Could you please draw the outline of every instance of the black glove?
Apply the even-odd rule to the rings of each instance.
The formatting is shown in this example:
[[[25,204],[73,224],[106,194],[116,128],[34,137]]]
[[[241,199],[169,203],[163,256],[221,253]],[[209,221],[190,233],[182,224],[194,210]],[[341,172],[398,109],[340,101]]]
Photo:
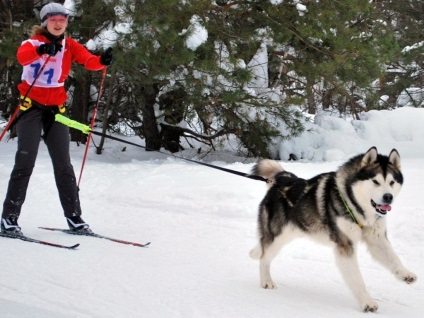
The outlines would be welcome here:
[[[101,64],[105,65],[106,66],[110,66],[113,62],[114,61],[113,56],[112,50],[113,52],[113,50],[110,46],[106,51],[101,54],[100,60]]]
[[[44,54],[47,54],[51,56],[55,56],[57,53],[58,52],[62,50],[62,45],[58,43],[46,43],[48,44],[43,44],[37,47],[36,51],[40,56]]]

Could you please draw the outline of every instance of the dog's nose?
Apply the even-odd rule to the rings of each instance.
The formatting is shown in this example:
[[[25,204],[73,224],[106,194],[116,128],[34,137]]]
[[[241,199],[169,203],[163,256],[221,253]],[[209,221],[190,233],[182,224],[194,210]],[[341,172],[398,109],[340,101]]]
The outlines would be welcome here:
[[[384,203],[389,204],[391,203],[393,199],[393,195],[389,193],[387,193],[383,195],[383,199]]]

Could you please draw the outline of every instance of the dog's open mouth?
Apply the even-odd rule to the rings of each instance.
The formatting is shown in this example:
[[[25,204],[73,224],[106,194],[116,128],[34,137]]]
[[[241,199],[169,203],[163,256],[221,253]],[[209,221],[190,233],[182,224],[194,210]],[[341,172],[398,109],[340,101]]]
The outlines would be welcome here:
[[[392,210],[391,209],[391,205],[381,205],[377,204],[372,200],[371,199],[371,203],[375,209],[377,214],[382,217],[386,215],[388,211]]]

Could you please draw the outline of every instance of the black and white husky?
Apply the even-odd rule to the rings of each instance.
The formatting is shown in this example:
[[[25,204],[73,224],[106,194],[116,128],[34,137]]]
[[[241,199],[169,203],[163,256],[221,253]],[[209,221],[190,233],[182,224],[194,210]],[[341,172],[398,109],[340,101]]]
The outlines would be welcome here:
[[[271,262],[283,246],[298,237],[308,236],[318,241],[327,243],[334,248],[337,264],[346,283],[353,293],[363,311],[376,311],[378,306],[368,293],[358,266],[357,257],[357,245],[361,240],[366,243],[373,258],[379,262],[401,280],[409,284],[415,282],[417,277],[403,265],[387,238],[385,216],[391,209],[391,204],[401,189],[403,181],[401,170],[399,153],[393,148],[389,156],[380,155],[374,146],[365,153],[352,158],[335,172],[321,174],[311,179],[303,179],[283,169],[275,160],[261,160],[254,167],[252,173],[273,181],[259,208],[258,225],[259,243],[250,253],[251,258],[260,259],[260,283],[263,288],[277,288],[270,275]]]

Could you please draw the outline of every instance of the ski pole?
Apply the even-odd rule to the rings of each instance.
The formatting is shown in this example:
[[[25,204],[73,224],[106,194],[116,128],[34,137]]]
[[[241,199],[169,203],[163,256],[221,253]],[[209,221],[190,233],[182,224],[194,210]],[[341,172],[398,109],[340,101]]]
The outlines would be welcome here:
[[[77,186],[79,188],[85,164],[87,157],[92,134],[91,131],[92,130],[94,126],[98,108],[100,99],[102,94],[104,81],[106,76],[107,69],[106,65],[102,72],[102,74],[99,86],[99,92],[98,94],[96,103],[91,120],[90,127],[90,132],[88,133],[85,150],[82,163],[78,182]]]
[[[24,97],[20,99],[20,101],[10,119],[8,123],[0,136],[0,142],[4,136],[9,129],[10,129],[14,122],[19,112],[22,101],[25,101],[29,93],[40,76],[51,57],[50,55],[49,55],[42,66],[39,71],[36,75],[32,83],[28,89]]]
[[[20,108],[20,103],[19,103],[9,120],[6,126],[0,136],[0,141],[1,141],[6,133],[10,128],[16,117],[19,112]]]

